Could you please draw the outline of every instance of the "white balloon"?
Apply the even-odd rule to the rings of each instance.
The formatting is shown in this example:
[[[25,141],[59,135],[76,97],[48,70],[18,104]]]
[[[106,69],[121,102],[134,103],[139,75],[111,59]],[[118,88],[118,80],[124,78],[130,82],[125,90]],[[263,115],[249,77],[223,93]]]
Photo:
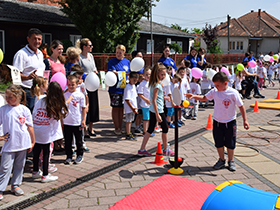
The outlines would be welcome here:
[[[136,72],[140,71],[142,68],[143,70],[143,68],[145,64],[144,60],[140,57],[136,57],[131,61],[130,66],[131,71]]]
[[[214,76],[217,72],[215,70],[211,69],[209,69],[208,72],[208,77],[211,81],[212,80]]]
[[[117,81],[117,76],[111,71],[110,71],[106,73],[105,78],[105,84],[110,87],[115,85]]]
[[[269,55],[265,55],[264,57],[264,61],[269,61],[271,57]]]
[[[164,78],[165,79],[160,82],[164,85],[162,86],[168,86],[170,83],[170,78],[168,74],[166,72],[166,77]]]
[[[90,72],[87,76],[85,80],[85,86],[88,91],[93,91],[97,90],[100,84],[100,82],[99,78],[94,72]]]

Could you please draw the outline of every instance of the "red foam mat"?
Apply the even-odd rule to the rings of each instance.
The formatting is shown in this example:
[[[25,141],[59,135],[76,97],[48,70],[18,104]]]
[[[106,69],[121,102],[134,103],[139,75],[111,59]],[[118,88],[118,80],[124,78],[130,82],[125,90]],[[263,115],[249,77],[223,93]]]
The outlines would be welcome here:
[[[164,175],[138,190],[126,197],[115,203],[116,204],[108,209],[113,210],[160,210],[170,209],[187,210],[199,210],[202,206],[207,197],[212,193],[216,186],[212,184],[205,183],[171,175]]]

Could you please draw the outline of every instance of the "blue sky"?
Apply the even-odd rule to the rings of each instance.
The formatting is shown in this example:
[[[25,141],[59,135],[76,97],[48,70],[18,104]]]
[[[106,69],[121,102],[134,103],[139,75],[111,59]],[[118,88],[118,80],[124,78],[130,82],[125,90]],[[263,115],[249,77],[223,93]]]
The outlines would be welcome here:
[[[204,27],[206,22],[210,23],[213,27],[221,22],[226,22],[228,13],[232,18],[237,18],[251,11],[251,10],[258,11],[258,9],[264,10],[271,15],[279,19],[280,19],[280,1],[276,0],[272,1],[258,0],[191,0],[159,0],[161,1],[156,3],[157,7],[153,7],[153,21],[159,23],[169,26],[173,23],[177,23],[184,28],[200,28]]]

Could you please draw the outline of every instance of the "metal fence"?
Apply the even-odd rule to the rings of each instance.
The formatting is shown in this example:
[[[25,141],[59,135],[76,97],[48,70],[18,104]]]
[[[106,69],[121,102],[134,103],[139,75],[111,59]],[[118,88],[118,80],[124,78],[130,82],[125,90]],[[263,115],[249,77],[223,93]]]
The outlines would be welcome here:
[[[206,61],[214,65],[221,64],[229,64],[233,65],[239,63],[243,61],[244,55],[242,54],[206,54]],[[107,65],[109,60],[115,57],[115,53],[93,53],[97,69],[103,71],[107,71]],[[152,62],[152,55],[150,54],[143,54],[143,58],[145,61],[145,65],[146,67],[154,65],[160,58],[163,55],[160,53],[154,53],[153,56],[153,65]],[[177,67],[180,63],[188,54],[173,54],[169,56],[175,61]],[[132,59],[131,54],[127,53],[126,52],[125,57],[126,58],[130,60]]]

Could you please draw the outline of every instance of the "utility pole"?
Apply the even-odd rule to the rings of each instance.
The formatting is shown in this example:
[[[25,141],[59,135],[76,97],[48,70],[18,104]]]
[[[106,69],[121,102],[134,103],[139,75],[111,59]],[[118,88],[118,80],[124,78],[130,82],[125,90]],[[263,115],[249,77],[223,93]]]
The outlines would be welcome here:
[[[150,26],[151,40],[151,66],[153,66],[153,52],[154,54],[153,49],[153,34],[152,19],[152,0],[150,0]]]
[[[228,30],[228,54],[230,54],[230,17],[231,16],[227,15],[227,22],[228,26],[227,24]]]

